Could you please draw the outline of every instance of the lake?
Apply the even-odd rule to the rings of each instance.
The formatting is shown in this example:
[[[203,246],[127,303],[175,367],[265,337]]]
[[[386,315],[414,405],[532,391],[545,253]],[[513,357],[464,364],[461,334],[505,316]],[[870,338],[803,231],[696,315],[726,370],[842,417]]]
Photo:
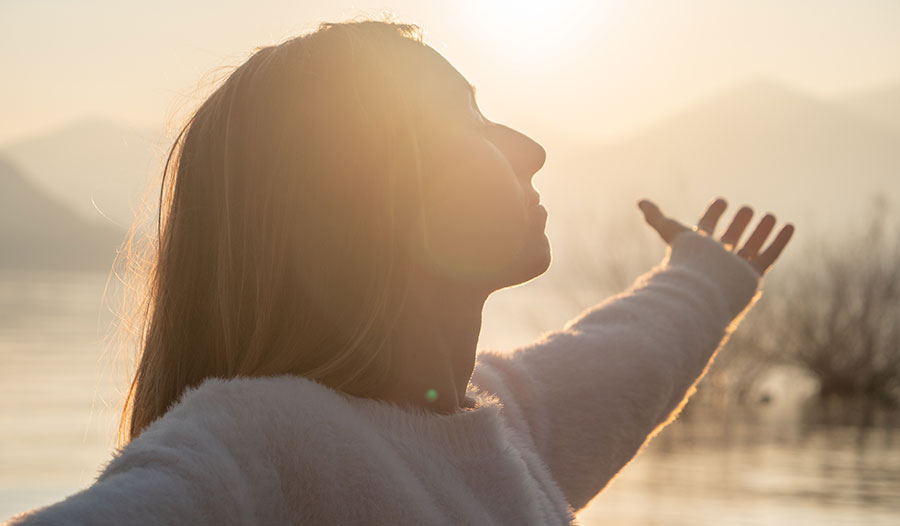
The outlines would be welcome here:
[[[771,421],[738,414],[705,418],[693,414],[674,423],[657,436],[578,517],[581,525],[689,525],[812,524],[823,525],[900,524],[900,435],[886,428],[859,429],[851,426],[802,424],[790,421]],[[123,360],[104,344],[107,326],[114,318],[101,301],[107,275],[86,273],[7,272],[0,274],[0,521],[27,509],[56,502],[90,484],[109,457],[127,378]],[[486,308],[481,347],[511,348],[525,343],[577,313],[563,301],[527,301],[548,296],[547,287],[538,281],[493,295]],[[529,305],[541,305],[540,315]]]

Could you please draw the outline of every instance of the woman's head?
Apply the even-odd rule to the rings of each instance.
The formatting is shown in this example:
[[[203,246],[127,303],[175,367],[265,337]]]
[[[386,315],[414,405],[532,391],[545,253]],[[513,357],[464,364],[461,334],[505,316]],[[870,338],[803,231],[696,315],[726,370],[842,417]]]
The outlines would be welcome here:
[[[418,26],[385,22],[322,23],[317,31],[259,50],[233,72],[191,116],[169,153],[160,193],[158,239],[142,307],[141,356],[120,425],[120,442],[127,441],[168,409],[186,389],[211,376],[222,377],[298,374],[359,396],[373,392],[391,380],[391,331],[411,287],[426,286],[410,276],[440,276],[441,281],[480,295],[530,279],[547,269],[550,255],[540,209],[528,209],[536,195],[529,181],[544,162],[544,150],[522,134],[483,119],[474,103],[468,82],[440,55],[422,42]]]

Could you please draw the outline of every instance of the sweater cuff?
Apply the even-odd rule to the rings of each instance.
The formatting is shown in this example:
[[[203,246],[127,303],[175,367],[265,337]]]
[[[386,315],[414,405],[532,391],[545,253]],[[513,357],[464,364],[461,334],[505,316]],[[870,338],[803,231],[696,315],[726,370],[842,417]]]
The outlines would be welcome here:
[[[677,234],[668,245],[663,265],[670,267],[686,267],[700,273],[715,283],[728,303],[730,315],[734,319],[762,293],[757,294],[763,276],[745,259],[728,250],[716,239],[698,230],[692,229]]]

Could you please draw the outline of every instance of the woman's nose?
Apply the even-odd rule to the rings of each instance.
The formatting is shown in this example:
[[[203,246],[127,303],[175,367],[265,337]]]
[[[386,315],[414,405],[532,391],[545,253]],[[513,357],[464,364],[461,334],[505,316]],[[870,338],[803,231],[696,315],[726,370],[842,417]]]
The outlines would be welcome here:
[[[531,145],[533,160],[533,169],[530,175],[530,177],[542,168],[546,161],[547,154],[543,146],[529,137],[523,134],[523,136]]]
[[[516,130],[501,124],[496,124],[503,130],[502,136],[504,137],[502,147],[517,174],[521,177],[530,178],[538,171],[542,168],[546,160],[546,151],[541,145],[526,135]]]

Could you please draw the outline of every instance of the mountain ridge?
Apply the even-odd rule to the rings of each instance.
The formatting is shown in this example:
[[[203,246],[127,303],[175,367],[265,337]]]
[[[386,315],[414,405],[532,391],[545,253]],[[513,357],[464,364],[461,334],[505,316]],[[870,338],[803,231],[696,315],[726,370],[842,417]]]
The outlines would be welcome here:
[[[0,156],[0,208],[0,243],[4,248],[0,253],[0,269],[57,269],[110,270],[117,249],[124,239],[123,232],[109,225],[93,225],[83,220],[65,203],[48,196],[10,161]]]

